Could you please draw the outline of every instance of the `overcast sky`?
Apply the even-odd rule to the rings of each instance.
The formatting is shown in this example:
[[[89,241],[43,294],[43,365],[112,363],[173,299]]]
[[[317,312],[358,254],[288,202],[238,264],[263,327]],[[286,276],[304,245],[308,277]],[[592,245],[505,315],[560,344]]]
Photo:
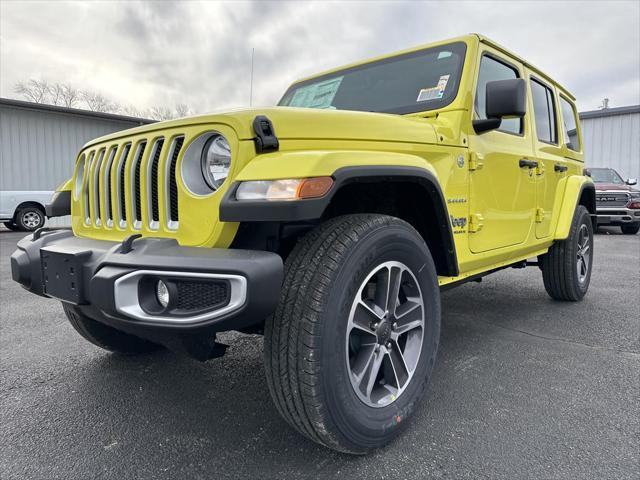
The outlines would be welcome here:
[[[368,57],[471,32],[481,32],[529,60],[576,94],[580,110],[597,109],[604,97],[610,98],[610,106],[640,104],[640,1],[494,2],[393,2],[389,1],[331,2],[181,2],[155,1],[139,2],[37,2],[0,0],[0,96],[18,98],[13,88],[17,81],[33,78],[70,83],[80,88],[99,91],[121,104],[132,104],[141,109],[156,105],[171,107],[186,102],[196,113],[248,105],[251,49],[255,47],[254,105],[273,105],[291,81],[315,72]]]

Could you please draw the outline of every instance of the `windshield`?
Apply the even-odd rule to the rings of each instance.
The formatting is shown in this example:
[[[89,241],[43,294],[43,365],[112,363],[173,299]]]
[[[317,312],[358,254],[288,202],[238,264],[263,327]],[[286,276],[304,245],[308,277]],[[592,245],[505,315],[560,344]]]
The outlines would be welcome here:
[[[282,106],[379,112],[404,114],[441,108],[452,102],[457,94],[467,45],[460,42],[413,52],[343,70],[292,85],[278,104]]]
[[[596,168],[594,169],[590,169],[591,177],[595,183],[602,183],[617,184],[622,185],[626,183],[624,181],[615,170],[612,169]]]

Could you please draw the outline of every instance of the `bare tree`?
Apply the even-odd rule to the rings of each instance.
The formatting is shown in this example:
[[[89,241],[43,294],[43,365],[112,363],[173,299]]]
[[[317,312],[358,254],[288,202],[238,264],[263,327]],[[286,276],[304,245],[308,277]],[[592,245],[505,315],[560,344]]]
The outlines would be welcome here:
[[[133,117],[139,117],[139,118],[143,117],[148,116],[147,112],[144,111],[133,105],[125,105],[120,108],[119,113]]]
[[[62,94],[61,92],[63,106],[71,108],[74,107],[79,102],[81,97],[81,93],[79,90],[68,84],[64,84],[60,87],[62,87]]]
[[[56,83],[49,86],[49,103],[53,105],[60,105],[62,102],[63,91],[63,87],[60,83]]]
[[[184,117],[188,116],[191,112],[189,106],[185,104],[177,104],[175,107],[175,115],[177,118]]]
[[[90,111],[106,112],[106,113],[114,111],[116,109],[116,105],[100,93],[92,92],[88,91],[84,91],[82,94],[82,98],[85,102]]]
[[[27,99],[35,103],[48,103],[50,92],[49,83],[45,80],[41,80],[31,79],[26,82],[17,82],[13,90],[17,93],[23,96]]]
[[[149,109],[149,116],[153,119],[161,121],[165,120],[169,120],[175,118],[174,114],[169,108],[161,106],[155,106]]]

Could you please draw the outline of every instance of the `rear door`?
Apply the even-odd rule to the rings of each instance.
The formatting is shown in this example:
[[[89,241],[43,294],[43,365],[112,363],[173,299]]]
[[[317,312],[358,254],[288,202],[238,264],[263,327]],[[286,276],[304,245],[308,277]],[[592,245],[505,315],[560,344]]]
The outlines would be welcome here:
[[[559,139],[558,100],[553,86],[528,71],[528,79],[531,117],[534,125],[533,132],[534,156],[538,165],[535,169],[536,189],[535,231],[537,238],[545,238],[551,234],[551,217],[556,198],[559,181],[567,175],[568,167],[564,157],[564,151]]]
[[[470,173],[470,189],[469,200],[471,213],[468,230],[470,250],[475,253],[483,252],[523,243],[529,235],[533,223],[535,207],[535,176],[532,168],[522,166],[520,161],[530,159],[533,153],[528,114],[522,119],[504,119],[499,129],[487,132],[480,135],[470,135],[469,144],[472,155],[476,157],[477,165]],[[485,46],[479,62],[474,104],[474,118],[486,118],[486,82],[516,78],[523,78],[523,66],[504,57],[498,52]]]

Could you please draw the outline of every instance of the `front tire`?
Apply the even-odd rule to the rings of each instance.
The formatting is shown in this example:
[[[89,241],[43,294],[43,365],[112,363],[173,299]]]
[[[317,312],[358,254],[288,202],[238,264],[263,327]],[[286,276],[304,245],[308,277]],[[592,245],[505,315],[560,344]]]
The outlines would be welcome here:
[[[72,326],[80,335],[91,343],[105,350],[116,353],[126,355],[133,355],[153,352],[161,349],[161,346],[103,324],[92,319],[83,314],[77,307],[62,302],[63,309],[68,319]]]
[[[360,214],[335,218],[316,228],[300,240],[285,263],[285,278],[279,305],[265,327],[265,366],[268,385],[276,407],[288,423],[311,440],[342,452],[361,454],[385,445],[401,432],[425,395],[435,360],[440,335],[440,301],[436,270],[430,253],[421,236],[407,223],[396,218],[374,214]]]
[[[540,261],[545,289],[552,298],[561,301],[578,301],[583,298],[589,287],[592,269],[593,257],[593,227],[588,210],[584,206],[579,205],[574,215],[569,235],[565,240],[555,242],[546,254],[541,256]]]
[[[633,235],[637,234],[640,230],[640,223],[636,223],[634,224],[622,225],[621,228],[623,234]]]

